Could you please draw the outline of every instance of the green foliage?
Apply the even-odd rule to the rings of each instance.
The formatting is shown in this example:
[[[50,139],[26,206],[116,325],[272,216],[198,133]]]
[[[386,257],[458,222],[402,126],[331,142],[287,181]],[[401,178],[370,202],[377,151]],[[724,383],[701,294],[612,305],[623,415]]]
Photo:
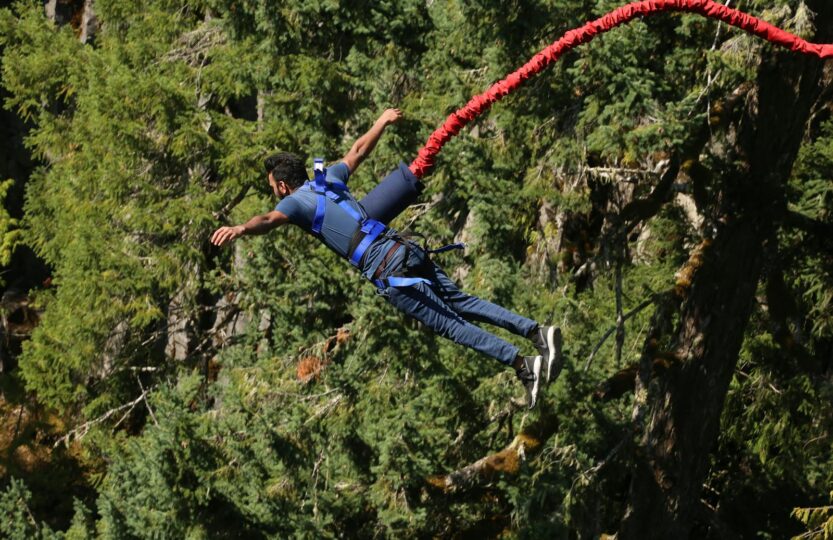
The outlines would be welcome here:
[[[792,516],[799,520],[808,528],[807,532],[793,538],[795,539],[799,538],[811,540],[827,540],[833,537],[833,506],[822,506],[824,507],[804,508],[794,508]],[[830,495],[833,502],[833,491]]]
[[[17,219],[12,218],[4,207],[0,212],[0,265],[7,266],[10,264],[14,251],[21,241],[21,232]],[[4,200],[9,189],[13,184],[14,180],[8,180],[0,183],[0,200]]]
[[[457,237],[469,241],[469,250],[438,258],[471,292],[564,330],[569,363],[559,382],[544,391],[541,409],[530,414],[507,406],[522,393],[510,370],[433,335],[398,314],[335,255],[294,227],[218,250],[206,241],[218,223],[237,223],[271,208],[259,160],[276,148],[339,159],[384,107],[396,105],[406,113],[350,181],[355,194],[364,194],[400,160],[407,160],[444,116],[567,30],[619,4],[611,0],[335,2],[318,0],[278,3],[259,0],[95,0],[100,26],[94,45],[81,45],[69,26],[57,28],[43,17],[41,3],[23,2],[0,12],[5,104],[34,124],[26,144],[43,163],[28,181],[25,217],[19,224],[0,214],[3,255],[20,240],[51,265],[55,287],[35,293],[43,315],[20,360],[21,374],[36,397],[74,425],[95,421],[82,443],[92,493],[55,534],[28,512],[24,485],[14,480],[0,499],[0,532],[10,537],[127,538],[446,537],[450,536],[595,537],[615,529],[624,511],[633,398],[604,402],[592,398],[598,382],[639,359],[653,310],[646,309],[628,321],[620,366],[614,362],[615,339],[604,341],[586,371],[585,363],[616,319],[616,281],[599,241],[603,223],[625,200],[650,193],[660,163],[691,134],[714,102],[756,76],[758,42],[693,16],[663,15],[620,28],[566,56],[446,146],[423,198],[428,204],[397,219],[435,244]],[[778,506],[742,531],[795,533],[789,508],[821,505],[831,483],[830,384],[821,374],[830,369],[830,252],[785,228],[778,237],[785,288],[800,298],[782,325],[770,309],[758,309],[751,321],[707,483],[725,506],[752,499]],[[624,312],[674,285],[676,272],[703,233],[671,202],[627,239],[621,291]],[[506,446],[521,429],[541,419],[542,410],[554,412],[559,429],[515,477],[497,478],[475,494],[445,497],[429,490],[425,478],[456,470]],[[829,224],[833,126],[829,121],[804,144],[788,193],[791,209]],[[810,528],[823,527],[830,515],[807,508],[794,514]],[[592,176],[591,168],[639,170],[639,176],[601,180]],[[191,340],[185,357],[165,351],[173,337]],[[800,29],[803,19],[784,10],[768,14]],[[570,276],[585,262],[592,269],[586,283]],[[497,333],[532,352],[526,341],[497,329]],[[230,331],[224,306],[243,322]],[[717,170],[730,165],[705,155],[703,162]],[[566,215],[564,231],[549,211]],[[752,1],[750,11],[773,4]],[[793,342],[779,338],[788,326]],[[547,250],[562,237],[558,254]]]
[[[65,538],[62,534],[54,532],[45,525],[36,521],[29,507],[31,494],[22,480],[12,478],[10,484],[0,495],[0,519],[0,535],[11,540],[48,540]]]
[[[800,213],[824,223],[833,223],[833,187],[830,182],[829,172],[833,162],[833,121],[828,120],[820,128],[820,136],[810,144],[806,145],[802,148],[796,163],[796,173],[790,185],[790,201],[793,208]],[[820,250],[807,244],[801,236],[787,237],[788,245],[795,246],[796,256],[790,262],[792,267],[790,274],[797,288],[801,290],[804,303],[811,312],[813,321],[812,332],[816,338],[829,338],[833,333],[833,259],[829,250]]]

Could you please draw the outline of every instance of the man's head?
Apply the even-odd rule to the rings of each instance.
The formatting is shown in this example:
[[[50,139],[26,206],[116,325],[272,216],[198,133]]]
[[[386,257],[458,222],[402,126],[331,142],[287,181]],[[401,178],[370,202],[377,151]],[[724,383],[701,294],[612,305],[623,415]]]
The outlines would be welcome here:
[[[264,163],[265,168],[268,175],[269,183],[275,195],[281,198],[285,197],[297,189],[307,181],[309,180],[304,163],[303,159],[296,155],[288,152],[281,152],[267,158]]]

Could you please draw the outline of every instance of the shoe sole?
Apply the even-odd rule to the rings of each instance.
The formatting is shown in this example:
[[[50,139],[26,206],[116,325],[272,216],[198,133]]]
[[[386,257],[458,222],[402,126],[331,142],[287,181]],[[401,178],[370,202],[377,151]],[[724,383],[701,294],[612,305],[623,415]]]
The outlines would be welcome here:
[[[548,385],[558,377],[563,366],[561,350],[562,342],[562,335],[559,327],[549,327],[545,337],[548,353],[546,379]]]
[[[532,372],[535,377],[535,382],[534,382],[532,391],[530,392],[528,409],[534,408],[537,402],[537,397],[539,386],[541,371],[543,357],[539,355],[534,358]]]

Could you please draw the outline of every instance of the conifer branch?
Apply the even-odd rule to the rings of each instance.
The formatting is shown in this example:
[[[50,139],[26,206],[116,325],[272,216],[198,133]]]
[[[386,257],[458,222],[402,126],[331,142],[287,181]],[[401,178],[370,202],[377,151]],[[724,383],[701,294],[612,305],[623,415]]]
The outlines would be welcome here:
[[[676,155],[671,158],[668,166],[655,187],[647,197],[635,200],[626,205],[616,217],[616,221],[621,225],[615,228],[615,234],[625,235],[639,224],[657,214],[670,195],[674,182],[680,170],[680,160]]]
[[[789,227],[797,229],[809,235],[815,240],[820,243],[829,243],[833,237],[833,224],[824,222],[794,211],[788,211],[786,214],[785,224]]]
[[[709,114],[707,120],[697,127],[686,140],[682,142],[672,154],[665,171],[661,174],[655,187],[648,196],[631,201],[616,215],[612,217],[609,231],[600,242],[604,244],[619,236],[625,236],[638,225],[655,216],[673,193],[676,179],[681,172],[693,175],[695,171],[699,172],[703,168],[699,161],[700,154],[711,138],[713,128],[726,124],[736,106],[751,90],[751,85],[744,83],[737,87],[728,98],[715,104],[715,112]]]

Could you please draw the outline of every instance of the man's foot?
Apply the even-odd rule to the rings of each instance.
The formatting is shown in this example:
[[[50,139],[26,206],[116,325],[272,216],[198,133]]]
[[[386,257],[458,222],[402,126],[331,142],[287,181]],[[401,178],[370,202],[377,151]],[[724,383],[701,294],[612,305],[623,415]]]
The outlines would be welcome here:
[[[544,366],[544,379],[548,385],[557,378],[563,366],[562,345],[562,337],[560,329],[554,326],[539,326],[530,337],[543,358]]]
[[[521,367],[516,369],[516,375],[526,390],[528,409],[532,409],[536,404],[542,365],[542,356],[529,356],[521,358]]]

